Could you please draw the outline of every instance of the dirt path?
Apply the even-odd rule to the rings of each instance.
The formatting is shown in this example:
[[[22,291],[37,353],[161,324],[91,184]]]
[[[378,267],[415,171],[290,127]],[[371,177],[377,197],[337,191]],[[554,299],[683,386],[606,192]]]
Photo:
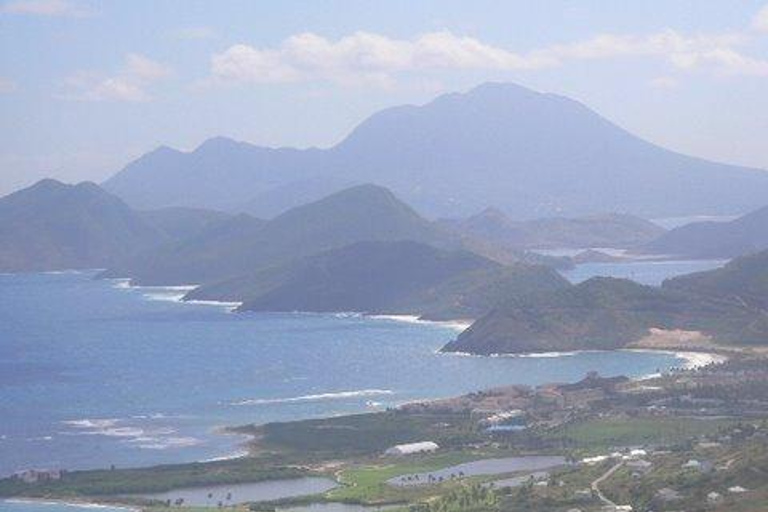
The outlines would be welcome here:
[[[623,466],[624,462],[619,462],[613,466],[605,473],[592,482],[590,486],[600,500],[606,505],[614,508],[618,508],[618,505],[606,497],[600,489],[599,485],[610,477]]]

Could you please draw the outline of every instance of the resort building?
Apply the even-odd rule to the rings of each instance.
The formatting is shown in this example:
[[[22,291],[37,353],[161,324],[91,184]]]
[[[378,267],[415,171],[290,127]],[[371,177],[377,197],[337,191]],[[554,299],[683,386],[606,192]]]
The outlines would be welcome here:
[[[439,449],[439,445],[431,441],[430,441],[396,445],[389,448],[384,452],[385,455],[400,456],[423,453],[430,453]]]

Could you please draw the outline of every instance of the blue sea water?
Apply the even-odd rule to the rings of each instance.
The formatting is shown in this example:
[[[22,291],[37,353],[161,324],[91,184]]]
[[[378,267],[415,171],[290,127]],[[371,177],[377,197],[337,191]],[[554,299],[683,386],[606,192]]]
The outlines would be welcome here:
[[[605,375],[643,375],[680,363],[673,355],[623,352],[586,353],[549,357],[508,357],[488,358],[438,354],[437,350],[457,334],[451,327],[345,315],[287,314],[235,314],[223,307],[175,302],[178,291],[127,289],[112,281],[95,280],[87,273],[0,275],[0,476],[24,468],[65,468],[122,467],[208,459],[235,454],[242,439],[217,433],[221,426],[295,419],[380,409],[410,400],[448,396],[498,385],[577,380],[593,369]]]
[[[133,509],[118,507],[83,504],[74,504],[28,500],[0,500],[0,511],[5,512],[132,512]]]

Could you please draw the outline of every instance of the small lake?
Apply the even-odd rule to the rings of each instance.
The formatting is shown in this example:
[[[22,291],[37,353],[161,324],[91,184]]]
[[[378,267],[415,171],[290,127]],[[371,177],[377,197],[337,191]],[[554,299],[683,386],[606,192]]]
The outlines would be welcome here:
[[[144,494],[139,497],[174,502],[178,499],[183,499],[186,506],[194,506],[215,507],[220,503],[227,505],[235,505],[249,502],[268,501],[323,493],[336,487],[337,483],[329,478],[313,477],[303,477],[305,478],[285,479],[252,483],[208,486],[202,487],[178,489],[162,493]]]
[[[510,473],[518,471],[538,471],[551,468],[565,464],[565,458],[558,456],[523,456],[480,460],[456,465],[434,471],[402,475],[391,479],[387,482],[392,485],[403,486],[423,485],[432,482],[448,479],[462,475],[466,477],[473,476],[481,476]]]

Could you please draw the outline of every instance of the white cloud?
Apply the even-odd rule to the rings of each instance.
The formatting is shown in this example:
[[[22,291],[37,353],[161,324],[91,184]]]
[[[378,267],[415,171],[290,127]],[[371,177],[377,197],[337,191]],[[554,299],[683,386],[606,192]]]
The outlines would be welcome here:
[[[474,38],[456,36],[449,32],[434,32],[421,35],[411,40],[401,40],[366,32],[357,32],[333,42],[314,33],[303,33],[289,37],[277,48],[257,48],[243,44],[234,45],[222,53],[213,56],[211,66],[213,77],[220,81],[263,83],[292,82],[310,80],[325,80],[342,83],[367,83],[386,84],[391,80],[393,73],[417,70],[438,69],[531,69],[545,64],[536,58],[530,59],[504,49],[485,44]]]
[[[0,94],[8,94],[17,91],[17,84],[13,81],[4,77],[0,77]]]
[[[768,62],[741,54],[735,49],[744,43],[745,37],[739,33],[687,36],[672,30],[644,35],[601,34],[584,40],[550,46],[523,53],[486,43],[471,37],[459,36],[447,31],[425,33],[410,39],[396,39],[375,33],[357,32],[334,41],[313,33],[303,33],[291,36],[275,47],[259,48],[244,44],[237,44],[212,57],[211,72],[214,81],[241,83],[278,83],[308,81],[327,81],[345,84],[391,84],[399,73],[418,71],[457,70],[485,70],[508,71],[532,70],[563,65],[568,62],[626,57],[658,58],[677,68],[688,70],[700,69],[723,74],[764,76]]]
[[[115,101],[138,102],[150,101],[151,97],[147,89],[151,84],[168,77],[172,74],[171,70],[165,66],[141,55],[129,53],[124,64],[119,72],[112,76],[105,76],[91,72],[79,72],[64,80],[68,90],[59,97],[63,99],[83,101]]]
[[[768,33],[768,4],[766,4],[755,16],[752,23],[752,26],[755,30]]]
[[[85,9],[65,0],[18,0],[4,3],[0,8],[0,12],[10,14],[55,17],[84,17],[92,14],[89,10]]]
[[[187,40],[200,40],[213,39],[217,37],[216,33],[211,27],[199,26],[197,27],[185,27],[172,30],[167,34],[176,39]]]

